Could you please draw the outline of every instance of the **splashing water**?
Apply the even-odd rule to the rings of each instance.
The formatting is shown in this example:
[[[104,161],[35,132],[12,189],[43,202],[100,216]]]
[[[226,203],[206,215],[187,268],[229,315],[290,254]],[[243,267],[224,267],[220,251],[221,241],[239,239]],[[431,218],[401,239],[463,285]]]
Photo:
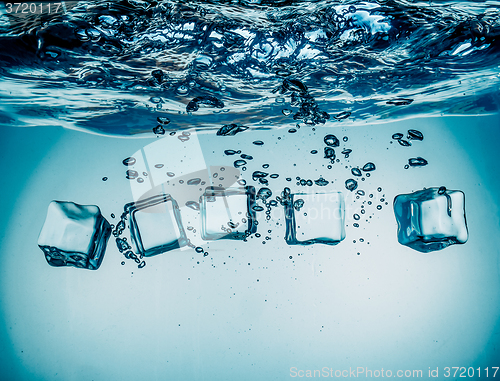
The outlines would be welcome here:
[[[240,1],[231,3],[224,1],[178,3],[173,1],[104,3],[97,1],[71,2],[65,12],[19,17],[7,13],[3,4],[0,26],[0,124],[12,126],[58,125],[110,135],[126,135],[150,132],[154,125],[138,127],[138,121],[146,118],[164,125],[169,122],[172,129],[185,129],[193,124],[213,130],[237,122],[251,128],[270,128],[296,115],[306,119],[311,111],[319,118],[311,123],[341,123],[346,119],[361,123],[423,115],[491,113],[499,109],[498,95],[500,51],[498,41],[500,37],[499,3],[495,1],[477,2],[439,2],[411,4],[405,1],[371,2],[291,1]],[[285,109],[280,102],[284,98],[288,104]],[[281,96],[277,91],[281,88],[287,92]]]

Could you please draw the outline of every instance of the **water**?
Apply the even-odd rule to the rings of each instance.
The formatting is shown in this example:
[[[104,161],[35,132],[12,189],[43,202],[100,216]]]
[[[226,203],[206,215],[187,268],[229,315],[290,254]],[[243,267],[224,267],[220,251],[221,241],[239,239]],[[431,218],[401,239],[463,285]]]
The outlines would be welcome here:
[[[8,6],[0,4],[0,121],[3,170],[2,205],[0,367],[4,379],[149,379],[224,380],[287,379],[300,370],[357,368],[390,371],[422,369],[424,379],[437,367],[441,380],[447,366],[464,366],[477,380],[498,364],[500,268],[495,237],[499,235],[498,116],[500,9],[498,2],[378,2],[284,1],[157,3],[134,1],[115,2],[65,2],[65,11],[39,17],[7,14]],[[51,200],[97,206],[114,231],[98,271],[49,266],[37,243]],[[393,202],[397,196],[437,188],[440,211],[423,220],[445,220],[458,209],[439,187],[464,192],[468,241],[425,254],[400,243]],[[255,202],[249,206],[246,192],[240,191],[235,220],[229,205],[213,211],[231,211],[214,224],[212,234],[227,237],[239,230],[238,239],[207,240],[201,220],[206,187],[233,189],[255,187]],[[176,200],[185,239],[178,249],[168,245],[183,235],[159,227],[178,222],[169,213],[147,213],[150,198],[166,193]],[[322,223],[313,217],[315,209],[334,211],[345,219]],[[310,209],[316,194],[339,195],[338,201]],[[285,210],[295,218],[295,240],[290,239]],[[253,224],[243,225],[244,212],[253,214]],[[135,218],[126,212],[126,205],[137,205]],[[431,233],[459,236],[433,227]]]

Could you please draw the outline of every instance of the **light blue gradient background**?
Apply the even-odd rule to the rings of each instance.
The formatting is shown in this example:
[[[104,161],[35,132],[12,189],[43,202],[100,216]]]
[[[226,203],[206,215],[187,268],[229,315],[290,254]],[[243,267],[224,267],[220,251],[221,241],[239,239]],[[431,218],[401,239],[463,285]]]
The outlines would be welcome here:
[[[372,369],[413,370],[439,367],[441,377],[444,366],[483,367],[500,366],[498,350],[500,327],[499,207],[498,151],[500,117],[496,116],[417,119],[375,125],[353,126],[346,120],[335,128],[317,127],[315,132],[303,126],[295,135],[286,130],[246,131],[233,137],[217,137],[214,132],[198,136],[208,164],[231,164],[235,157],[224,157],[223,149],[238,149],[255,157],[246,174],[247,176],[267,161],[270,173],[280,173],[280,178],[271,182],[273,190],[282,189],[288,176],[316,179],[321,175],[336,182],[318,190],[342,190],[351,203],[352,199],[342,184],[350,175],[343,165],[335,164],[332,170],[325,169],[326,160],[308,153],[313,149],[322,150],[324,134],[350,137],[347,146],[354,150],[347,164],[360,165],[372,160],[378,168],[360,187],[369,192],[381,186],[389,205],[374,213],[370,223],[362,222],[360,229],[353,228],[352,212],[348,205],[346,239],[337,246],[287,246],[283,240],[284,226],[258,225],[262,234],[272,227],[272,240],[265,245],[255,238],[246,243],[227,240],[206,245],[210,255],[205,258],[191,251],[176,251],[150,258],[142,271],[128,261],[125,267],[112,239],[99,271],[49,267],[36,243],[51,199],[97,205],[112,224],[111,213],[119,214],[132,197],[122,160],[155,139],[151,138],[110,138],[49,127],[34,129],[1,129],[1,155],[3,166],[0,286],[1,303],[0,328],[0,372],[5,380],[289,380],[291,367],[302,369],[365,367]],[[465,192],[469,242],[426,255],[402,246],[397,243],[392,201],[397,194],[440,185]],[[426,138],[409,148],[389,143],[391,135],[411,128],[421,129]],[[409,157],[423,156],[430,162],[426,168],[402,169]],[[266,141],[262,148],[251,144],[252,140]],[[292,191],[305,190],[292,183]],[[351,243],[363,236],[365,243]]]

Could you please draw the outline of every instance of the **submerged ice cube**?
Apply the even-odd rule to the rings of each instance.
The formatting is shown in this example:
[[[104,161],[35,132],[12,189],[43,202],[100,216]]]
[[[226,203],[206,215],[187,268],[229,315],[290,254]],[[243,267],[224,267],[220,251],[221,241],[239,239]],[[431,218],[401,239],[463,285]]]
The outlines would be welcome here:
[[[182,225],[181,216],[178,204],[169,194],[161,194],[134,203],[126,204],[125,209],[130,213],[130,229],[132,242],[138,254],[148,257],[159,254],[185,246],[188,243],[186,235]]]
[[[91,205],[79,205],[72,202],[52,201],[49,205],[45,222],[39,235],[38,244],[44,253],[48,263],[53,266],[72,266],[94,270],[98,269],[102,261],[111,230],[110,225],[102,215],[98,207]]]
[[[285,239],[289,245],[307,245],[318,243],[329,245],[335,245],[342,241],[345,237],[345,210],[343,194],[340,192],[333,192],[331,193],[314,193],[310,194],[302,193],[292,194],[290,202],[285,203],[286,228]]]
[[[243,239],[256,231],[255,218],[255,210],[254,210],[256,194],[254,186],[247,186],[245,187],[237,188],[207,187],[200,199],[202,223],[202,238],[205,240],[230,239]]]
[[[464,244],[468,238],[468,233],[465,214],[465,196],[463,192],[451,190],[442,187],[425,189],[409,194],[398,195],[394,201],[394,210],[398,226],[398,242],[424,253],[443,249],[453,244]]]

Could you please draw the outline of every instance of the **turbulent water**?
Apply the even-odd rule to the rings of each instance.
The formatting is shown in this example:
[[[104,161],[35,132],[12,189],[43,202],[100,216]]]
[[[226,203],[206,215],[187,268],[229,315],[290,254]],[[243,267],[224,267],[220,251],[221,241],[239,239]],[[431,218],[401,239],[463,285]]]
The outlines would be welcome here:
[[[236,124],[250,128],[270,128],[288,123],[324,124],[341,123],[347,119],[361,123],[423,115],[482,114],[496,112],[500,107],[498,92],[500,80],[500,1],[479,2],[339,1],[192,1],[186,2],[129,0],[112,2],[97,1],[65,2],[65,9],[57,13],[19,14],[0,3],[0,124],[12,126],[58,125],[102,134],[127,135],[149,132],[157,125],[157,117],[167,117],[170,121],[165,129],[218,129],[224,125]]]

